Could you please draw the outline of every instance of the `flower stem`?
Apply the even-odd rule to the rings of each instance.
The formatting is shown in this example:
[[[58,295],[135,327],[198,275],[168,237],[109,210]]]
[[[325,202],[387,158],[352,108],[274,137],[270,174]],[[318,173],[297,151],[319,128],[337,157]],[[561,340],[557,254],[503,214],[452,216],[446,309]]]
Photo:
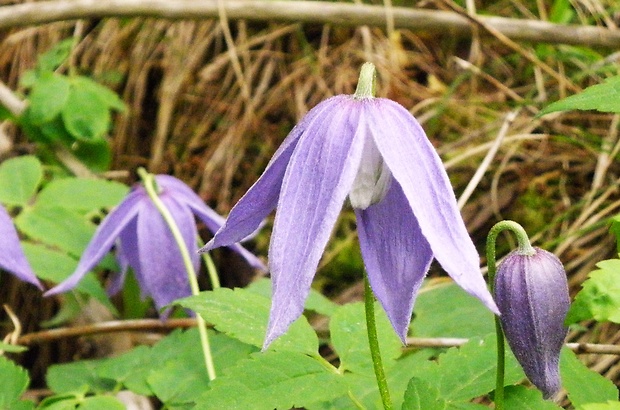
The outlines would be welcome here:
[[[181,233],[175,221],[170,212],[161,200],[158,195],[155,178],[153,174],[148,173],[144,168],[139,168],[137,172],[142,180],[146,191],[168,226],[173,236],[181,254],[188,278],[192,295],[196,295],[200,292],[193,263],[186,245]],[[197,321],[206,368],[208,374],[209,380],[214,380],[216,376],[214,364],[209,342],[206,323],[200,315],[196,313]]]
[[[376,80],[376,71],[375,66],[371,63],[368,62],[363,64],[361,68],[357,86],[354,96],[355,99],[363,99],[372,98],[375,96]]]
[[[486,248],[489,287],[492,295],[495,295],[495,276],[497,271],[496,260],[496,245],[497,237],[502,230],[510,230],[517,236],[518,246],[517,252],[529,255],[534,254],[535,252],[523,227],[514,221],[506,220],[499,222],[492,227],[487,237]],[[495,324],[497,343],[497,360],[496,387],[494,396],[495,410],[504,410],[504,386],[505,364],[505,340],[499,317],[495,315]]]
[[[382,363],[375,319],[374,304],[374,298],[366,274],[364,280],[365,289],[364,293],[366,320],[368,337],[371,355],[375,374],[384,409],[388,410],[392,409],[392,404],[385,374]]]

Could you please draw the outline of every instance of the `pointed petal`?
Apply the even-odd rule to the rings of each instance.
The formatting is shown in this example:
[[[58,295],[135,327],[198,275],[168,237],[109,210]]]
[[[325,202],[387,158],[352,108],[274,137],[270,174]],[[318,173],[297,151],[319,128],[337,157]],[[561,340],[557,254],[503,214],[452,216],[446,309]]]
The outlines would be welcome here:
[[[133,218],[120,233],[118,239],[115,253],[117,262],[119,266],[120,271],[113,274],[112,278],[107,287],[107,294],[110,296],[117,294],[122,288],[124,284],[129,267],[132,267],[136,280],[142,290],[142,284],[139,270],[137,242],[137,218]],[[144,298],[143,294],[140,295]]]
[[[170,191],[176,200],[189,206],[212,233],[216,232],[225,224],[225,219],[205,204],[205,202],[192,190],[184,183],[178,179],[167,175],[158,175],[155,177],[159,186]],[[252,267],[266,271],[267,269],[263,262],[253,254],[237,243],[235,243],[229,246],[230,248],[241,255]]]
[[[286,331],[290,324],[301,315],[313,276],[344,201],[350,190],[359,165],[366,131],[357,101],[348,96],[337,96],[322,102],[316,109],[325,110],[311,122],[299,142],[292,156],[283,181],[269,252],[269,265],[272,276],[273,296],[270,316],[264,348]]]
[[[430,245],[435,257],[447,273],[467,292],[477,297],[494,313],[499,313],[479,270],[479,256],[462,220],[451,185],[440,158],[427,138],[422,128],[409,112],[397,103],[386,99],[366,100],[366,115],[370,117],[369,122],[373,128],[372,134],[377,146],[394,177],[400,184],[423,233]]]
[[[100,224],[89,244],[82,255],[77,267],[73,274],[60,284],[46,292],[44,296],[48,296],[68,291],[75,287],[85,274],[97,265],[112,247],[120,233],[138,213],[148,198],[145,192],[137,189],[129,194]]]
[[[145,288],[145,293],[152,297],[158,310],[176,299],[191,295],[190,288],[185,266],[178,246],[168,226],[153,203],[149,201],[137,217],[137,228],[139,259],[139,269]],[[189,208],[179,203],[164,191],[160,197],[172,215],[182,235],[191,257],[195,271],[198,266],[198,260],[196,240],[197,232],[193,215]]]
[[[396,332],[404,343],[406,338],[415,299],[433,258],[431,249],[420,229],[418,222],[411,210],[400,186],[393,180],[386,196],[382,201],[363,210],[355,209],[358,225],[359,240],[371,288],[386,312]]]
[[[23,281],[30,283],[43,290],[43,287],[32,270],[20,245],[18,234],[14,226],[13,221],[7,212],[4,207],[0,206],[0,268],[14,275]]]
[[[207,251],[222,246],[227,246],[240,241],[254,232],[260,224],[273,210],[278,202],[282,181],[290,159],[298,143],[300,137],[313,122],[316,117],[329,109],[331,105],[323,105],[319,104],[306,115],[292,130],[275,153],[261,176],[232,209],[223,227],[216,233],[214,237],[201,251]]]

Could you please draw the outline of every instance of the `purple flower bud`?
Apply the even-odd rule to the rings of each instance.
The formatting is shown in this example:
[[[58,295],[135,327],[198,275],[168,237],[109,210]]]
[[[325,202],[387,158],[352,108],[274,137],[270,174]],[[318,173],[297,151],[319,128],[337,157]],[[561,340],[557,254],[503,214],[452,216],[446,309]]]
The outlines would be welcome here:
[[[521,250],[514,251],[507,256],[498,269],[495,281],[495,298],[501,313],[501,323],[507,340],[513,352],[528,378],[536,387],[542,391],[545,398],[550,398],[562,388],[559,372],[559,357],[567,332],[564,322],[570,303],[566,273],[559,259],[551,253],[539,248],[533,248],[534,254],[528,254]]]

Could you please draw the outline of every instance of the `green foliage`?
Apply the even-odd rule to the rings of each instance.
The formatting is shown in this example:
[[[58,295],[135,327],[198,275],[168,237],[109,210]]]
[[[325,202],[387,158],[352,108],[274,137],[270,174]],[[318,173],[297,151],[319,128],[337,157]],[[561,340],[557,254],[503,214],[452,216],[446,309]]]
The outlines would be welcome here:
[[[62,42],[40,57],[35,70],[26,73],[20,83],[29,90],[27,107],[17,121],[27,135],[41,147],[53,150],[60,145],[68,148],[73,155],[94,171],[103,171],[108,168],[111,157],[109,145],[105,137],[111,125],[111,111],[125,111],[125,105],[115,93],[87,77],[75,74],[63,75],[55,70],[68,58],[74,43],[72,39]]]
[[[481,336],[494,332],[493,314],[477,299],[468,294],[451,281],[446,283],[434,286],[425,286],[421,289],[414,306],[414,319],[411,326],[413,335],[419,337],[461,337],[466,338],[476,336]]]
[[[43,178],[43,171],[39,160],[33,156],[22,156],[13,158],[3,161],[0,165],[0,203],[7,205],[25,206],[35,194]]]
[[[28,350],[29,349],[24,346],[16,345],[7,343],[0,341],[0,351],[2,351],[10,353],[20,353]]]
[[[207,321],[214,324],[216,329],[245,343],[258,347],[262,347],[269,314],[270,300],[258,294],[239,288],[233,290],[225,288],[221,288],[214,291],[203,292],[198,295],[182,299],[176,302],[183,307],[191,309],[198,313]],[[317,354],[318,346],[318,337],[303,315],[296,322],[292,324],[287,333],[275,341],[269,348],[271,350],[290,351],[313,355]]]
[[[620,323],[620,259],[611,259],[597,263],[598,270],[593,271],[588,275],[588,279],[582,285],[582,289],[577,295],[567,315],[566,324],[572,324],[584,320],[593,318],[598,321],[610,321],[616,323]]]
[[[442,410],[446,410],[448,405],[445,399],[440,398],[439,390],[434,386],[425,381],[426,380],[414,377],[410,381],[405,393],[402,410],[423,410],[427,409]]]
[[[604,112],[620,112],[620,75],[606,79],[604,83],[595,85],[587,88],[582,92],[553,103],[549,105],[538,114],[543,115],[552,112],[570,110],[596,110]]]
[[[620,410],[620,402],[616,401],[609,401],[605,403],[598,403],[586,404],[577,408],[577,410]]]
[[[596,372],[591,370],[581,362],[573,352],[566,348],[561,351],[560,363],[560,367],[563,385],[567,392],[572,405],[576,408],[589,403],[603,403],[610,400],[613,401],[618,401],[618,389],[613,383]]]
[[[556,410],[561,408],[552,402],[544,400],[541,392],[535,389],[529,389],[522,386],[507,386],[505,389],[505,399],[504,404],[506,409],[515,410]]]
[[[24,369],[16,365],[11,361],[0,355],[0,409],[27,409],[35,407],[29,402],[20,402],[20,397],[26,390],[30,381],[28,374]]]

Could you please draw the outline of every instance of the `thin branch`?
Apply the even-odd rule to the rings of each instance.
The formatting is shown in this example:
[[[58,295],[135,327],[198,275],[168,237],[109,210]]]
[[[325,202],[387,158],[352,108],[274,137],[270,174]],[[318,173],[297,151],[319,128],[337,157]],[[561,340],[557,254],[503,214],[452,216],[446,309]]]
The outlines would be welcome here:
[[[59,328],[26,334],[19,337],[15,343],[19,345],[28,346],[46,343],[61,339],[98,334],[131,331],[150,331],[165,332],[180,328],[196,327],[196,320],[192,318],[184,319],[169,319],[165,321],[154,319],[116,320],[80,326]],[[431,338],[409,337],[407,341],[407,349],[418,348],[436,347],[441,348],[458,347],[468,342],[467,338]],[[566,347],[578,354],[583,354],[587,353],[600,354],[620,355],[620,345],[583,343],[567,343]]]
[[[172,19],[216,19],[219,15],[218,0],[77,0],[33,2],[0,7],[0,29],[28,26],[60,21],[90,18],[121,17],[152,17]],[[226,0],[225,13],[230,20],[244,19],[258,21],[306,22],[347,26],[365,25],[386,28],[386,9],[382,6],[306,1]],[[477,16],[477,20],[512,40],[551,43],[557,43],[616,48],[620,45],[620,31],[591,26],[561,25],[535,20],[522,20],[499,17]],[[472,36],[472,22],[466,17],[453,12],[396,7],[392,7],[390,12],[393,16],[394,28],[408,29],[419,32],[441,33],[453,36]]]

